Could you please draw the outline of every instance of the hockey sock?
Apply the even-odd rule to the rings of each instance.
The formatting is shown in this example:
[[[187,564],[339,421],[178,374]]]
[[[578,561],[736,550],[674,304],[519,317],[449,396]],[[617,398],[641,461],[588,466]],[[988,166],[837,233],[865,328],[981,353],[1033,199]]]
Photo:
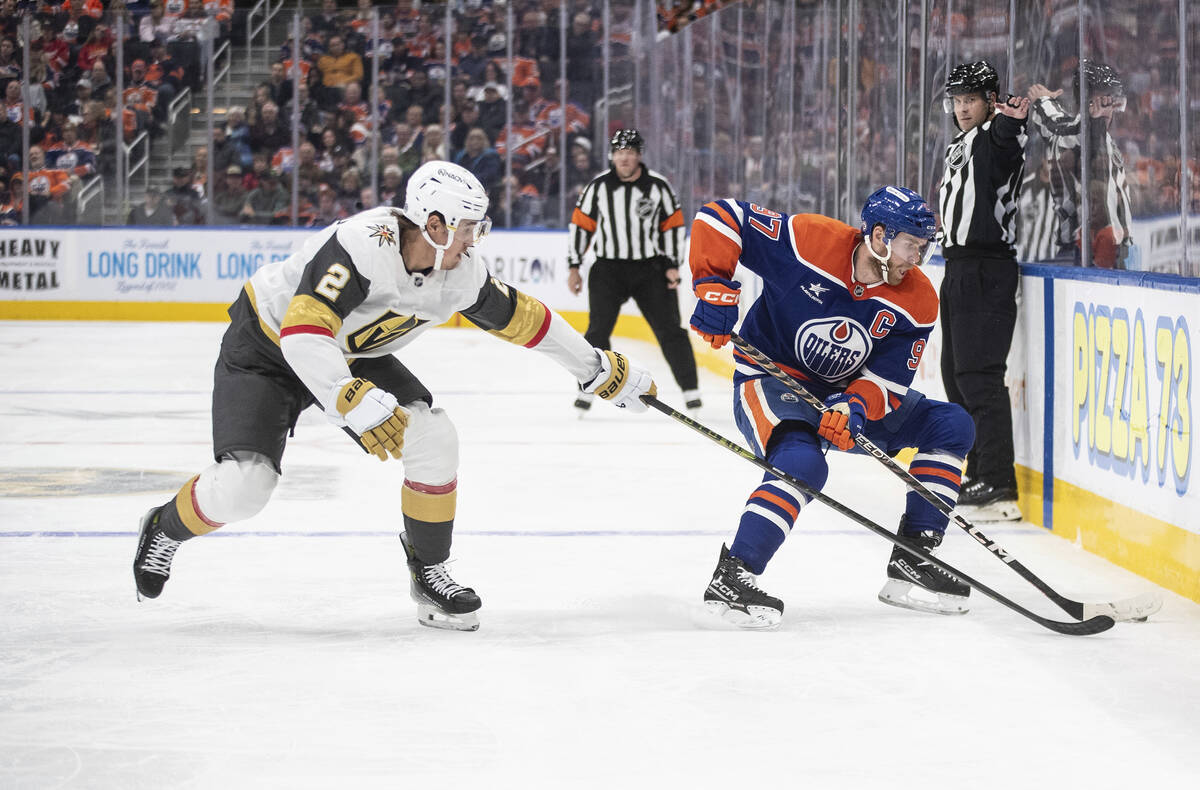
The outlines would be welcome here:
[[[934,450],[916,453],[908,471],[927,488],[952,508],[956,505],[961,485],[963,459],[953,454]],[[943,533],[948,522],[948,518],[918,494],[910,490],[906,498],[906,533],[915,534],[928,528]]]
[[[158,524],[166,536],[177,541],[184,541],[197,536],[185,526],[178,509],[176,499],[172,498],[162,506],[159,516]]]
[[[790,532],[801,509],[808,499],[799,492],[768,474],[747,500],[730,553],[744,562],[749,570],[756,575],[763,573],[767,564]],[[768,448],[768,462],[819,490],[824,486],[828,475],[828,467],[818,439],[808,426],[791,430],[777,428]]]
[[[456,479],[447,484],[436,486],[419,483],[406,479],[402,488],[401,495],[404,528],[413,551],[423,564],[430,565],[443,562],[449,557],[456,506]]]

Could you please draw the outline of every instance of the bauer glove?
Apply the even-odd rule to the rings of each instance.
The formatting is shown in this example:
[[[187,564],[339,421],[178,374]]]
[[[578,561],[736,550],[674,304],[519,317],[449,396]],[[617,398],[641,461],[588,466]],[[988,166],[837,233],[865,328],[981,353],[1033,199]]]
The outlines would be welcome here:
[[[732,331],[739,318],[739,309],[740,283],[717,276],[709,276],[694,281],[693,286],[698,300],[690,320],[690,326],[714,348],[721,348],[729,342]]]
[[[854,436],[861,433],[866,421],[866,404],[860,395],[843,392],[827,398],[825,402],[828,408],[822,415],[818,430],[818,434],[839,449],[844,451],[853,448],[855,444]]]
[[[385,462],[389,454],[399,460],[404,443],[403,436],[409,416],[392,394],[361,378],[344,378],[334,385],[330,401],[331,407],[326,408],[326,415],[336,426],[348,428],[359,437],[364,448]]]
[[[612,351],[596,349],[600,355],[601,370],[591,381],[581,385],[584,392],[593,393],[621,408],[627,408],[638,413],[648,408],[640,399],[645,393],[656,397],[657,388],[649,372],[632,364],[624,355]]]

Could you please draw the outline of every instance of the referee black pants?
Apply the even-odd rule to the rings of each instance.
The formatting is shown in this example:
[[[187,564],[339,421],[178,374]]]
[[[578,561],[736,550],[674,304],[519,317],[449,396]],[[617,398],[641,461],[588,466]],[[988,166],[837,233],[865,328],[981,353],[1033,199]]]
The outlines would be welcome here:
[[[677,292],[667,287],[664,264],[656,260],[629,261],[613,260],[597,260],[590,270],[588,281],[589,323],[584,338],[595,347],[609,350],[611,337],[621,307],[631,296],[656,337],[680,390],[692,390],[698,387],[696,362],[686,330],[682,328]]]
[[[968,476],[999,488],[1016,488],[1014,461],[1012,410],[1005,381],[1006,363],[1013,336],[1017,314],[1016,295],[1020,271],[1014,259],[971,254],[947,258],[944,278],[939,293],[942,331],[941,373],[949,401],[965,407],[976,427],[976,442],[968,457]]]

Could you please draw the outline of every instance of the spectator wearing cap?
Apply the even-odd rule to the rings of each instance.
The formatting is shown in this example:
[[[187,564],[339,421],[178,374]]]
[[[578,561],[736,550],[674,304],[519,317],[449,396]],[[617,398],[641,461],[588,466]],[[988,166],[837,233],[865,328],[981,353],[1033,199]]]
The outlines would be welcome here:
[[[251,224],[271,224],[280,214],[290,212],[291,200],[290,193],[282,186],[279,171],[271,169],[264,173],[260,185],[247,195],[241,213],[242,219]]]
[[[449,141],[452,156],[456,156],[464,149],[467,135],[471,129],[479,125],[479,114],[478,105],[473,101],[467,100],[453,119]],[[491,140],[489,136],[487,145],[491,146]]]
[[[172,185],[165,195],[178,225],[204,225],[206,219],[203,203],[192,182],[192,169],[188,167],[177,167],[172,170]]]
[[[71,100],[66,103],[63,108],[65,112],[69,115],[83,116],[86,103],[93,99],[91,80],[85,77],[76,81],[74,85],[74,95]]]
[[[170,226],[175,224],[175,217],[167,204],[162,198],[160,190],[155,187],[149,187],[146,191],[143,203],[132,207],[128,213],[127,224],[134,226]]]
[[[340,88],[351,82],[362,82],[364,71],[362,59],[357,53],[346,50],[344,38],[340,35],[335,34],[330,37],[328,53],[318,59],[317,64],[324,76],[324,86],[332,88]]]
[[[236,224],[239,220],[242,210],[246,203],[248,192],[243,182],[243,172],[240,166],[234,164],[226,167],[214,191],[214,203],[215,219],[219,222],[225,224]]]
[[[507,119],[507,104],[501,94],[501,86],[491,81],[484,86],[482,98],[478,105],[479,113],[478,123],[487,133],[490,141],[495,142],[506,125]]]
[[[468,77],[471,83],[477,83],[482,82],[484,69],[488,61],[487,50],[487,37],[480,35],[474,35],[471,40],[471,51],[459,59],[458,66],[458,72]]]

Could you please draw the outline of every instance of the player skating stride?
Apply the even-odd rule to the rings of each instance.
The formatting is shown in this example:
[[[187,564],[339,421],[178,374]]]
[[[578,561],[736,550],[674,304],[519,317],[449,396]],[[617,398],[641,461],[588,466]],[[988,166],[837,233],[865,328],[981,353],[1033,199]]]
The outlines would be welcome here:
[[[421,625],[460,630],[477,630],[480,596],[452,579],[444,566],[450,551],[456,506],[458,442],[453,423],[418,378],[392,355],[457,312],[501,339],[543,352],[581,381],[581,388],[630,411],[646,411],[639,396],[657,392],[650,374],[620,354],[593,348],[566,321],[536,300],[491,276],[472,249],[489,231],[487,192],[471,173],[458,165],[436,161],[421,166],[409,179],[404,209],[374,208],[338,222],[309,238],[295,255],[257,270],[229,311],[232,323],[223,339],[215,371],[213,403],[214,464],[187,482],[172,500],[149,511],[141,521],[133,569],[139,597],[157,598],[169,577],[173,556],[183,541],[255,515],[265,506],[278,480],[286,439],[304,408],[317,402],[332,423],[381,460],[403,459],[404,477],[400,492],[401,538]]]
[[[716,349],[727,344],[739,317],[740,284],[732,280],[738,262],[763,278],[762,293],[748,309],[739,334],[831,407],[823,415],[735,348],[734,411],[735,421],[755,454],[819,491],[827,480],[826,448],[855,451],[854,435],[861,432],[890,454],[911,446],[918,450],[909,472],[953,507],[959,492],[963,461],[974,440],[973,424],[961,406],[932,400],[909,388],[937,315],[939,300],[921,269],[936,231],[936,221],[925,200],[910,190],[890,185],[874,192],[863,207],[861,230],[819,215],[785,215],[744,201],[720,200],[706,204],[693,221],[690,264],[698,302],[690,326]],[[808,497],[769,474],[747,499],[732,546],[723,546],[704,600],[709,610],[744,628],[774,627],[782,620],[783,602],[758,588],[757,579],[792,528]],[[881,602],[945,615],[967,612],[969,588],[958,579],[896,547],[889,558]],[[899,533],[929,553],[941,545],[948,518],[914,492],[908,494]]]

